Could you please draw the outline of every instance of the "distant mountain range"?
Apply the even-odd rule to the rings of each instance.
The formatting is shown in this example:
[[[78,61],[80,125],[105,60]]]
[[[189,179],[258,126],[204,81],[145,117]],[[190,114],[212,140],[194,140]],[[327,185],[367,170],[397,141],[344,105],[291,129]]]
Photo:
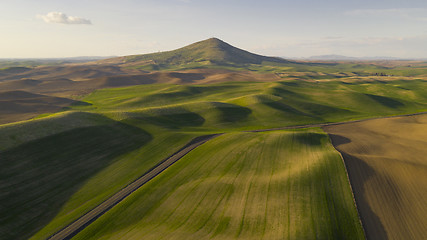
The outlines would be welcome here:
[[[103,57],[99,56],[81,56],[79,57],[56,58],[0,58],[0,69],[11,67],[32,67],[41,66],[58,65],[72,63],[81,63],[97,61],[102,59],[111,58],[114,56],[107,56]]]
[[[355,57],[340,55],[331,54],[329,55],[319,55],[313,56],[306,58],[292,58],[295,59],[318,60],[333,61],[364,61],[362,60],[369,61],[373,61],[388,60],[392,61],[393,60],[427,60],[427,59],[416,59],[402,58],[385,56],[365,57]]]
[[[78,57],[74,57],[54,58],[0,58],[0,61],[78,61],[76,62],[85,61],[92,61],[110,58],[117,57],[115,56],[76,56]]]

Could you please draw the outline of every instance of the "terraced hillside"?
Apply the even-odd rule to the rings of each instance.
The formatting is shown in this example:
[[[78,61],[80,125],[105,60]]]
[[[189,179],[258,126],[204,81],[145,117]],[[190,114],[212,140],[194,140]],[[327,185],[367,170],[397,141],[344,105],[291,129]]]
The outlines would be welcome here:
[[[227,134],[202,145],[161,174],[75,237],[75,239],[218,239],[364,239],[363,233],[353,201],[342,161],[329,142],[327,135],[317,129],[303,131],[289,132],[281,131],[265,133],[249,133]]]
[[[389,119],[382,119],[325,127],[326,131],[331,135],[335,146],[343,153],[349,173],[368,239],[423,239],[427,234],[427,207],[425,199],[427,195],[427,139],[427,115],[422,115]]]

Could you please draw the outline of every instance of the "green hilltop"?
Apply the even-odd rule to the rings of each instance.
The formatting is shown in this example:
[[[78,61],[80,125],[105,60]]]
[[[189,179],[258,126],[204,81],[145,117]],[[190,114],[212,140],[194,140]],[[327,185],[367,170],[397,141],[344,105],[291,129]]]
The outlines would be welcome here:
[[[150,66],[154,69],[160,69],[178,65],[189,64],[212,65],[229,65],[260,64],[265,62],[280,63],[287,63],[290,61],[276,57],[269,57],[255,54],[235,47],[217,38],[211,38],[206,40],[200,41],[178,49],[170,51],[139,55],[135,55],[118,58],[122,63],[132,65],[139,65]]]
[[[387,76],[412,76],[425,75],[427,71],[424,63],[416,67],[411,67],[406,65],[387,67],[367,62],[311,62],[287,60],[279,57],[271,57],[255,54],[233,46],[217,38],[206,39],[175,50],[155,53],[134,55],[106,59],[96,62],[101,65],[114,65],[129,69],[134,69],[146,71],[173,71],[203,69],[207,68],[237,71],[249,71],[263,73],[274,73],[279,76],[303,79],[324,79],[348,77],[360,76],[364,77],[377,75],[381,73]]]

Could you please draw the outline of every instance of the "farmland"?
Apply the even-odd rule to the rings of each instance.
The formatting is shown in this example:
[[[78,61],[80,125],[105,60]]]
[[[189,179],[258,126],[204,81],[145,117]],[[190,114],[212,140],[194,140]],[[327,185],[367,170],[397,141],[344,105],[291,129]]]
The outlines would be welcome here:
[[[262,132],[249,132],[255,130],[339,122],[426,112],[427,108],[426,63],[416,62],[410,67],[398,61],[392,64],[299,62],[257,55],[233,47],[217,39],[210,39],[170,52],[122,57],[75,65],[19,66],[0,70],[0,122],[0,203],[0,239],[46,239],[121,190],[196,137],[209,134],[225,133],[195,149],[91,224],[77,235],[75,239],[141,239],[235,238],[246,239],[364,239],[364,233],[360,223],[343,162],[323,131],[316,128]],[[415,153],[425,144],[419,136],[412,135],[400,140],[404,133],[388,135],[397,142],[407,141],[408,146],[418,146]],[[393,180],[372,182],[372,192],[401,178],[390,175]],[[366,220],[363,224],[369,237],[375,224]],[[356,200],[365,199],[365,192],[355,186]],[[376,155],[392,158],[378,145]],[[378,135],[391,134],[397,126],[393,126]],[[350,177],[355,175],[356,168],[349,169]],[[362,211],[365,202],[371,203],[371,197],[361,203]],[[415,216],[411,211],[404,218]],[[380,128],[380,123],[368,131]],[[402,210],[408,206],[399,202]],[[412,182],[408,188],[413,193]],[[408,132],[417,131],[409,127]]]
[[[228,134],[216,138],[193,151],[111,211],[75,237],[77,239],[97,239],[101,238],[116,239],[190,239],[194,238],[233,239],[344,239],[363,239],[363,233],[355,208],[342,161],[329,142],[327,136],[319,130],[314,129],[302,131],[280,131],[265,133],[244,133]]]
[[[427,193],[427,153],[426,149],[427,115],[414,116],[389,119],[383,119],[326,127],[325,131],[332,135],[332,139],[338,150],[343,153],[349,173],[362,219],[365,224],[366,235],[370,239],[401,239],[405,238],[416,239],[421,239],[427,234],[426,221],[427,208],[424,197]]]
[[[78,104],[61,113],[46,115],[32,121],[3,125],[0,129],[3,133],[0,140],[4,143],[4,151],[18,163],[24,159],[34,161],[36,165],[43,159],[47,165],[54,164],[43,157],[47,155],[56,156],[64,149],[45,144],[44,140],[62,146],[60,139],[81,139],[82,148],[70,146],[68,155],[78,167],[79,159],[86,161],[86,157],[79,154],[83,151],[90,151],[92,144],[99,144],[97,138],[85,137],[78,134],[82,126],[88,129],[102,128],[114,135],[116,131],[132,131],[133,135],[122,135],[131,144],[126,148],[112,140],[111,145],[104,146],[114,154],[106,159],[93,155],[95,162],[103,161],[97,170],[86,173],[85,177],[77,181],[67,178],[71,172],[57,179],[58,185],[62,182],[70,182],[78,185],[75,190],[52,198],[52,202],[63,202],[44,216],[45,221],[40,221],[40,216],[36,214],[31,218],[26,218],[19,227],[23,232],[13,231],[18,234],[38,231],[34,239],[46,237],[99,203],[153,166],[162,159],[175,151],[195,136],[220,132],[229,132],[316,123],[340,121],[378,116],[416,112],[424,109],[425,96],[423,92],[424,81],[403,81],[344,84],[338,81],[316,83],[292,81],[278,82],[250,82],[184,86],[180,85],[158,84],[98,90],[80,99],[84,104]],[[25,202],[25,191],[16,189],[18,195]],[[140,131],[139,141],[132,141],[130,137]],[[21,184],[11,177],[7,178],[13,186]],[[32,171],[30,169],[12,167],[22,172]],[[17,208],[15,214],[26,210]],[[39,177],[28,175],[29,180]],[[2,224],[6,232],[10,228]],[[46,192],[40,191],[39,195],[44,196]],[[28,219],[38,220],[32,224]],[[115,150],[114,146],[120,147],[121,150]],[[27,138],[34,140],[26,143]],[[31,148],[42,150],[35,152]],[[102,139],[103,133],[98,133]],[[383,93],[382,96],[373,94]],[[342,101],[333,101],[338,98]],[[10,158],[1,158],[5,161]]]

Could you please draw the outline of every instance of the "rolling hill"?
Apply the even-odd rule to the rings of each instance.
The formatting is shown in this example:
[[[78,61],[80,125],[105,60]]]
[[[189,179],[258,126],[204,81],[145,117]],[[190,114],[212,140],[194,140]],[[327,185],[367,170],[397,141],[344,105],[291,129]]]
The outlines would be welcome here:
[[[261,64],[265,62],[278,63],[290,63],[287,60],[276,57],[269,57],[255,54],[235,47],[217,38],[211,38],[206,40],[200,41],[184,47],[175,50],[163,52],[139,55],[135,55],[109,59],[100,61],[97,63],[122,64],[128,66],[149,66],[153,69],[169,68],[173,66],[189,64],[212,65],[233,65],[256,64]]]
[[[117,206],[108,214],[101,217],[83,231],[75,236],[75,239],[230,239],[356,239],[364,239],[363,232],[355,208],[342,161],[329,142],[327,136],[318,129],[301,131],[277,131],[266,133],[238,133],[223,135],[197,148],[142,188],[136,191],[134,195]]]
[[[66,98],[57,97],[49,96],[22,91],[7,91],[1,92],[0,90],[0,124],[2,124],[15,121],[19,119],[26,119],[37,116],[37,115],[48,112],[54,112],[59,111],[63,108],[73,103],[77,103],[78,101]]]
[[[127,239],[128,233],[136,238],[151,233],[153,239],[176,237],[186,239],[192,237],[225,239],[232,238],[251,239],[334,239],[363,238],[344,167],[339,156],[329,143],[328,136],[319,129],[254,133],[249,131],[319,123],[337,122],[427,111],[427,67],[391,66],[386,67],[369,63],[335,63],[291,62],[283,59],[257,55],[234,47],[218,39],[212,38],[173,51],[108,59],[91,63],[2,70],[0,78],[0,104],[10,110],[36,110],[43,115],[31,120],[0,125],[0,185],[0,210],[0,239],[45,239],[107,199],[197,136],[215,133],[225,133],[220,137],[205,145],[162,173],[145,187],[95,221],[78,238]],[[11,112],[0,112],[1,118],[18,116]],[[48,109],[45,103],[55,105],[56,109]],[[379,72],[395,76],[374,76]],[[44,114],[60,110],[59,114]]]

